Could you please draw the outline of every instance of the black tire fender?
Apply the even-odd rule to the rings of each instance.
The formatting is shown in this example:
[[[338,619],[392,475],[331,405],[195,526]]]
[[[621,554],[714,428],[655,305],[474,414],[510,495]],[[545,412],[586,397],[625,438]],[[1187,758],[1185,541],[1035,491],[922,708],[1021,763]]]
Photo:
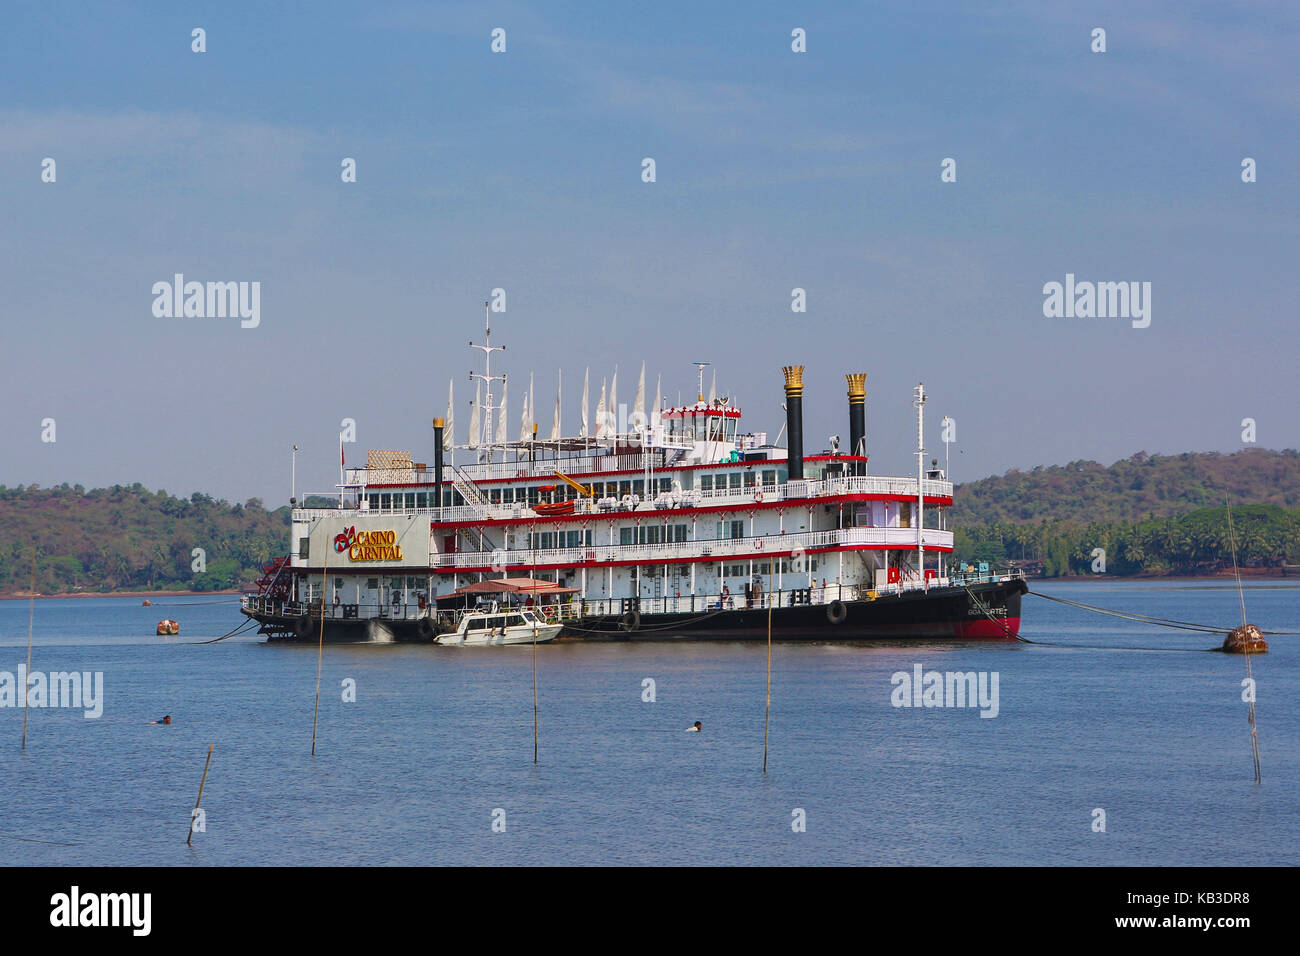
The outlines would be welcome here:
[[[311,620],[308,614],[304,614],[298,618],[294,625],[295,634],[300,638],[305,638],[309,636],[311,632]]]
[[[436,636],[436,629],[431,619],[427,617],[423,617],[418,620],[416,627],[417,633],[421,639],[430,640]]]
[[[843,601],[836,599],[829,603],[827,607],[826,613],[828,620],[831,624],[841,624],[847,617],[848,611],[846,606]]]
[[[637,610],[630,610],[624,614],[620,620],[620,627],[625,631],[633,631],[640,627],[640,612]]]

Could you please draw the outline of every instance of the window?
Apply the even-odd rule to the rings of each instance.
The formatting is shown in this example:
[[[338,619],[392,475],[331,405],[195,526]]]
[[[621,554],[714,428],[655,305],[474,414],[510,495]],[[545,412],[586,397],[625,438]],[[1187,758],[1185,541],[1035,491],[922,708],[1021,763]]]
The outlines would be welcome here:
[[[688,540],[688,527],[684,524],[680,524],[673,527],[674,535],[674,540],[677,542],[684,542]]]
[[[744,538],[744,522],[741,520],[738,520],[730,522],[730,537],[734,539]]]
[[[644,480],[638,480],[633,483],[633,493],[644,498],[645,492]]]
[[[738,490],[741,488],[742,478],[740,473],[731,473],[729,477],[729,488],[732,490]]]
[[[367,495],[369,507],[371,509],[378,509],[380,505],[380,496],[376,493],[371,493]]]
[[[762,473],[762,484],[766,486],[775,485],[776,483],[776,470],[764,470]]]
[[[299,559],[308,559],[310,555],[310,537],[301,537],[299,540]]]
[[[756,480],[756,474],[751,470],[747,470],[744,474],[744,485],[746,489],[751,489],[755,486]]]
[[[405,493],[405,508],[408,510],[413,510],[416,505],[416,496],[414,492]]]
[[[392,497],[391,493],[384,493],[380,495],[381,509],[387,510],[392,507]]]
[[[713,475],[701,475],[700,484],[700,489],[703,491],[711,491],[713,488]]]

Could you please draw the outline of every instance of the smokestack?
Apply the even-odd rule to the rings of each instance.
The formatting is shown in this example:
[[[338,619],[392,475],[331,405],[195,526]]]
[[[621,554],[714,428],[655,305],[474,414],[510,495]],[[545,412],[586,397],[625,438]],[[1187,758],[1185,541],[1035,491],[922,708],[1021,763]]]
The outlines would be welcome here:
[[[444,418],[435,418],[433,422],[434,432],[434,473],[435,495],[435,506],[441,508],[443,500],[442,496],[443,458],[443,435],[445,423]]]
[[[802,396],[803,388],[802,377],[805,366],[785,366],[783,370],[785,382],[788,442],[788,480],[802,480],[804,476],[802,421]]]
[[[850,436],[849,454],[865,457],[865,385],[866,373],[853,373],[845,375],[848,385]],[[867,471],[863,462],[854,462],[850,469],[850,474],[863,475]]]

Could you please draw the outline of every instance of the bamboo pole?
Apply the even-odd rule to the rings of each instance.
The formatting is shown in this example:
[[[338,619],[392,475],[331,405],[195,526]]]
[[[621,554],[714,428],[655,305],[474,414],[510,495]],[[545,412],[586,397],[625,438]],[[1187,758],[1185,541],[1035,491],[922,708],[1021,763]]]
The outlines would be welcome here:
[[[29,602],[29,620],[26,670],[24,676],[23,699],[23,707],[24,711],[21,750],[25,751],[28,721],[28,700],[30,687],[32,640],[34,616],[34,602],[35,596],[34,583],[36,563],[36,554],[33,550]]]
[[[1255,708],[1251,654],[1248,647],[1245,654],[1248,680],[1251,685],[1251,697],[1248,703],[1248,721],[1250,725],[1255,783],[1260,784],[1262,779]],[[1242,585],[1236,551],[1235,534],[1229,502],[1225,502],[1227,513],[1234,570],[1242,615],[1243,626],[1247,625],[1246,612],[1244,602],[1244,590]]]
[[[194,810],[191,815],[189,826],[189,831],[187,837],[187,846],[192,846],[192,839],[195,816],[199,808],[208,770],[209,768],[213,744],[210,743],[198,793]]]
[[[772,643],[772,616],[773,610],[770,597],[769,600],[767,659],[766,701],[765,718],[763,772],[766,773],[767,767],[771,693],[771,665]]]
[[[316,748],[318,716],[323,652],[323,637],[325,622],[325,597],[327,586],[328,546],[324,550],[322,565],[322,583],[320,607],[320,614],[321,618],[318,647],[318,663],[316,679],[316,686],[311,754],[314,758]]]

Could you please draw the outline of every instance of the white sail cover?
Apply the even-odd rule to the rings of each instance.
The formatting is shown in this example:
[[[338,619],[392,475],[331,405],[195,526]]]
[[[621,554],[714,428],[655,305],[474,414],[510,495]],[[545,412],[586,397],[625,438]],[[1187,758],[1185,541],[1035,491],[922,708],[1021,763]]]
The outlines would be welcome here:
[[[496,426],[496,431],[495,444],[504,446],[507,442],[507,434],[508,394],[507,383],[503,380],[502,389],[502,396],[501,403],[499,407],[500,414]]]
[[[617,366],[611,380],[609,398],[607,409],[608,422],[606,431],[608,436],[617,436],[619,427],[618,414],[618,407],[616,395],[617,385]]]
[[[481,380],[476,379],[476,394],[472,409],[469,428],[468,445],[469,449],[477,449],[480,443],[481,433]]]
[[[449,394],[448,405],[444,423],[443,444],[443,451],[448,452],[452,451],[454,447],[454,380],[449,382]]]
[[[557,394],[554,411],[552,428],[550,437],[552,441],[558,441],[561,436],[561,407],[562,385],[562,370],[557,371]]]
[[[589,428],[588,408],[589,406],[589,366],[584,373],[584,386],[582,395],[581,418],[581,428],[580,437],[586,438],[590,435]]]
[[[606,383],[602,378],[602,388],[596,411],[596,430],[595,437],[598,439],[606,437],[608,433],[607,420],[606,389]]]
[[[523,404],[521,417],[519,441],[524,442],[528,441],[530,436],[529,420],[530,414],[529,404],[530,400],[530,395],[525,393]]]
[[[645,402],[645,362],[643,361],[634,402],[633,421],[637,430],[641,432],[645,432],[647,425]]]

